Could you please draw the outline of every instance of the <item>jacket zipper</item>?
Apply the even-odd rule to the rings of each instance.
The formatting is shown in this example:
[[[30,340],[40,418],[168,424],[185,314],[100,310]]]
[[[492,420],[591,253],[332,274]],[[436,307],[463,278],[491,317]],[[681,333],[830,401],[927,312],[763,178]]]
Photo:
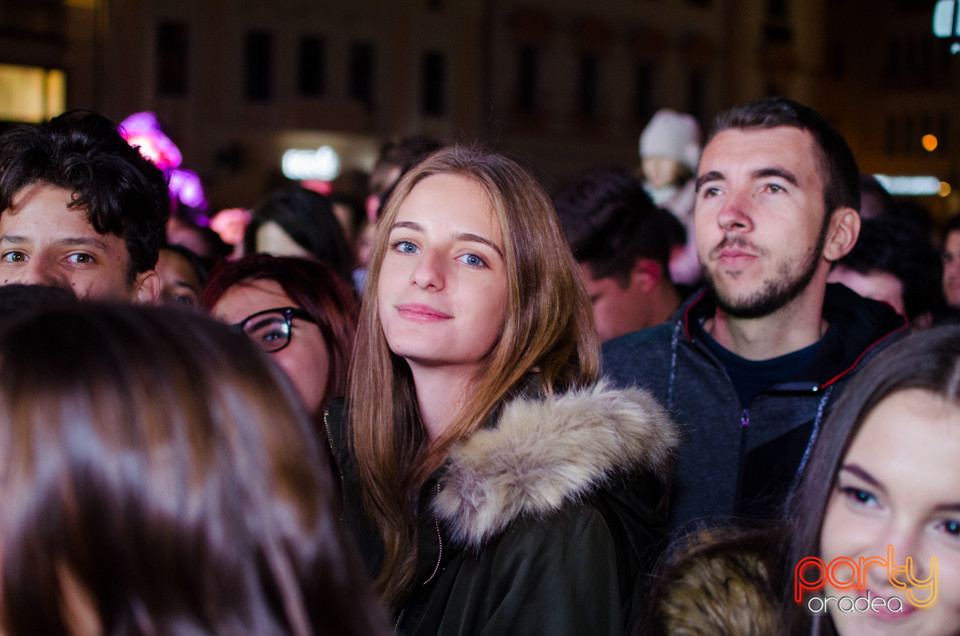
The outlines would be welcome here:
[[[426,585],[435,577],[439,570],[442,559],[442,552],[443,548],[442,539],[439,528],[439,521],[437,517],[434,517],[435,527],[438,543],[438,557],[433,571],[431,574],[421,585]],[[438,481],[437,486],[437,492],[438,496],[441,491],[440,483]]]
[[[433,571],[427,579],[421,583],[422,586],[428,584],[435,577],[439,570],[442,559],[442,552],[443,548],[442,537],[439,528],[439,521],[437,517],[434,517],[435,527],[438,543],[438,557]],[[398,615],[394,628],[394,634],[398,633],[406,608],[403,608]],[[439,494],[441,490],[439,482],[437,485],[437,493]]]
[[[345,482],[342,469],[339,462],[336,458],[336,453],[333,444],[333,440],[328,420],[329,413],[329,409],[325,409],[323,419],[327,437],[327,443],[331,453],[331,458],[335,463],[341,481],[340,488],[342,496],[341,506],[340,521],[343,521],[344,515],[344,511],[346,508],[346,501]]]

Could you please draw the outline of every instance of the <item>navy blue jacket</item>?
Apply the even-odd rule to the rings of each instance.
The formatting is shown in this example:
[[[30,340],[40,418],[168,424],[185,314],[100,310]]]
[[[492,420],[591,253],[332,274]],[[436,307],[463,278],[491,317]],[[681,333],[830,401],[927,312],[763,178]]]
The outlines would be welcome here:
[[[853,372],[905,328],[905,320],[884,303],[865,299],[840,284],[827,285],[823,315],[830,325],[806,368],[798,369],[790,380],[768,387],[745,405],[741,404],[727,371],[706,343],[694,337],[694,324],[714,315],[715,309],[703,290],[689,298],[666,323],[616,338],[603,346],[603,374],[621,387],[639,385],[655,394],[680,426],[683,437],[670,507],[670,525],[674,533],[696,520],[709,521],[732,517],[775,517],[789,489],[802,468],[826,412],[835,401]]]

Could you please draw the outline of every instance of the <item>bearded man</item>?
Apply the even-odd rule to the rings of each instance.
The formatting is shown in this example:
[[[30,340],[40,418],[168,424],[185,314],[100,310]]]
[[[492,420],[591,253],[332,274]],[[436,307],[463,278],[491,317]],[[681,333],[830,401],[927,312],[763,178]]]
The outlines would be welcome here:
[[[603,347],[603,373],[620,386],[640,385],[652,391],[675,416],[684,433],[670,505],[670,522],[674,533],[734,517],[774,517],[802,466],[829,406],[834,403],[850,376],[906,324],[887,304],[864,299],[842,286],[826,284],[831,265],[854,248],[860,229],[859,169],[848,145],[832,125],[815,110],[783,98],[769,98],[732,109],[718,117],[701,157],[696,179],[695,240],[707,286],[685,302],[668,322],[609,341]]]

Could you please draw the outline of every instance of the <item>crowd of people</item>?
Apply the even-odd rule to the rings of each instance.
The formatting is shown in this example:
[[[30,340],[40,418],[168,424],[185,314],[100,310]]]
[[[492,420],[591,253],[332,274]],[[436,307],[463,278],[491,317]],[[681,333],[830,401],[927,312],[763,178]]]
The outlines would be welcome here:
[[[16,125],[0,134],[0,631],[11,634],[717,634],[960,634],[960,324],[960,216],[942,228],[903,207],[861,171],[843,136],[816,110],[783,98],[767,98],[722,112],[701,145],[699,124],[689,115],[661,110],[641,136],[638,169],[595,167],[547,192],[524,164],[501,154],[415,136],[386,142],[365,198],[286,185],[243,213],[235,248],[171,215],[164,174],[121,137],[115,124],[92,111],[69,112],[41,124]]]

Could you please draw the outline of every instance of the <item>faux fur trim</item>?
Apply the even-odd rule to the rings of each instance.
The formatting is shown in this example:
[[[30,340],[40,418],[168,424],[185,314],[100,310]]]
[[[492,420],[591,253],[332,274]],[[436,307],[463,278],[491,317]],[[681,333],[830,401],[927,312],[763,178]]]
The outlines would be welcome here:
[[[538,400],[519,399],[505,406],[497,427],[478,431],[450,451],[448,468],[433,504],[434,511],[451,529],[455,540],[477,548],[487,539],[501,532],[515,519],[524,514],[542,516],[560,509],[564,503],[591,493],[618,473],[643,469],[662,479],[666,480],[679,440],[678,431],[667,413],[649,393],[637,388],[615,390],[602,381],[592,387]]]

